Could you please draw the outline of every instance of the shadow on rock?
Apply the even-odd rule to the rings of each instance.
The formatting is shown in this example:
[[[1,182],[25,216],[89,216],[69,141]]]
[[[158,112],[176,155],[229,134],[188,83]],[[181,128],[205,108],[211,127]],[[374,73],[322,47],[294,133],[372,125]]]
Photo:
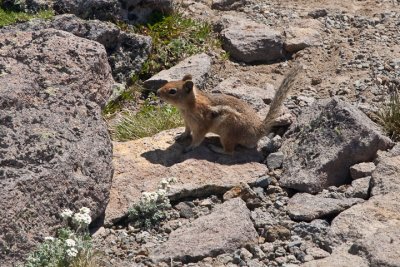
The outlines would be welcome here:
[[[158,164],[169,167],[189,159],[203,160],[224,165],[240,164],[254,162],[261,162],[263,159],[263,154],[255,149],[250,149],[238,146],[235,150],[234,155],[226,155],[214,152],[211,148],[213,146],[221,147],[219,137],[215,136],[209,136],[211,137],[206,137],[202,144],[198,147],[191,151],[187,152],[184,151],[186,147],[190,144],[190,139],[182,141],[175,141],[172,145],[165,149],[156,149],[142,153],[141,156],[143,157],[153,164]]]

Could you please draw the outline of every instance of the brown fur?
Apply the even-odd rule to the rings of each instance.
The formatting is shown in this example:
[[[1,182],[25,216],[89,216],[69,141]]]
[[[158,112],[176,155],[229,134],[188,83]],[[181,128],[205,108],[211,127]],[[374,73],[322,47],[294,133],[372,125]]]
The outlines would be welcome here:
[[[185,75],[181,81],[172,81],[167,83],[157,91],[157,95],[180,110],[185,122],[185,132],[179,138],[184,138],[192,136],[192,142],[188,149],[192,149],[200,145],[207,133],[211,132],[219,135],[224,151],[222,153],[233,154],[236,145],[241,145],[250,148],[256,147],[258,140],[263,136],[267,134],[274,125],[274,121],[280,113],[280,109],[289,91],[300,68],[297,67],[287,75],[279,88],[270,106],[270,110],[265,119],[261,120],[253,109],[245,102],[235,97],[223,94],[208,94],[197,89],[193,84],[191,75]]]

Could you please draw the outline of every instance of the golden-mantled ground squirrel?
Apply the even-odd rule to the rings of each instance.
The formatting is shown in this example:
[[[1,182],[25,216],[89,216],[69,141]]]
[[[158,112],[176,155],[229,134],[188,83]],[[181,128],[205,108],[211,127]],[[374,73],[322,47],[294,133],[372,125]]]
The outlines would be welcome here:
[[[162,99],[178,108],[183,116],[185,124],[185,132],[176,139],[182,139],[192,137],[191,144],[184,151],[188,151],[200,145],[204,139],[206,134],[210,132],[219,135],[224,150],[213,148],[213,150],[220,153],[233,154],[236,145],[241,145],[248,148],[255,148],[260,138],[268,134],[271,129],[274,125],[274,121],[278,118],[281,113],[281,107],[301,68],[300,66],[295,66],[284,79],[277,91],[273,100],[270,106],[269,112],[264,120],[260,119],[255,111],[245,102],[235,97],[223,94],[208,94],[197,89],[193,83],[191,74],[185,75],[182,80],[168,82],[157,91],[157,95]]]

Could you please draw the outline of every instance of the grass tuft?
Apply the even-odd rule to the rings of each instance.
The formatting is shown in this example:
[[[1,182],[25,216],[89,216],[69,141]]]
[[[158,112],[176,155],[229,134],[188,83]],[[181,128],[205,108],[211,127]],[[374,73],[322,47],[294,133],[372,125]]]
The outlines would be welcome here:
[[[160,105],[156,103],[157,98],[153,95],[147,98],[137,113],[127,110],[122,112],[119,119],[111,127],[111,131],[113,139],[119,141],[124,141],[137,139],[153,135],[164,130],[179,127],[183,125],[181,116],[178,110],[174,107],[168,104]]]
[[[188,18],[176,13],[171,15],[165,16],[158,14],[154,15],[147,25],[137,27],[138,33],[152,37],[152,51],[148,59],[144,64],[142,69],[141,78],[146,79],[164,69],[170,68],[180,61],[189,56],[210,50],[210,49],[219,45],[219,41],[212,33],[212,28],[210,24],[193,20]]]
[[[386,133],[395,141],[400,141],[400,96],[397,90],[392,93],[389,101],[378,113],[378,121],[382,126]]]
[[[33,13],[33,14],[22,12],[5,10],[1,8],[0,9],[0,27],[2,27],[16,23],[21,22],[25,22],[35,18],[46,19],[51,19],[54,15],[54,11],[52,10],[46,10],[40,11],[37,13]]]

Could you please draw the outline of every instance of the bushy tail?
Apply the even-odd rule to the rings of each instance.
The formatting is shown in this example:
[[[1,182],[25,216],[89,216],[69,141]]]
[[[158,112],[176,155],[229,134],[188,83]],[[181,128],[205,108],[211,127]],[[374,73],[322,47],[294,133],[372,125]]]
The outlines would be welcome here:
[[[263,128],[263,135],[268,134],[273,126],[275,126],[275,121],[281,114],[281,108],[285,99],[286,99],[288,94],[292,87],[295,82],[297,76],[302,69],[302,65],[298,64],[288,73],[277,90],[273,100],[270,106],[269,112],[263,122],[264,127]]]

